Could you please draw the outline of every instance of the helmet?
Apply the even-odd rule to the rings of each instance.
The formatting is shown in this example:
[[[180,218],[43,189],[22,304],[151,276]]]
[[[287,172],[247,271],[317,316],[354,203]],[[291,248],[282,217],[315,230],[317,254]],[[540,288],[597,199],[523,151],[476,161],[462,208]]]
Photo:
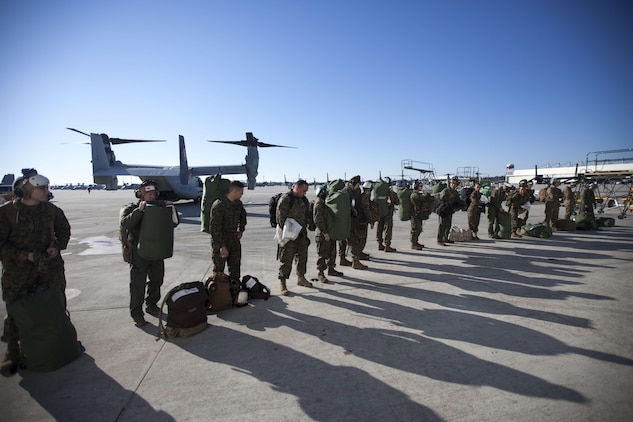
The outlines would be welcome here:
[[[318,198],[325,199],[325,198],[328,194],[328,188],[327,184],[323,184],[318,187],[316,191],[316,195]]]
[[[373,182],[371,181],[365,181],[363,185],[363,189],[372,189],[373,187]]]
[[[141,184],[139,188],[135,193],[137,198],[142,199],[144,194],[150,191],[156,191],[157,198],[159,195],[160,197],[160,193],[158,189],[158,185],[156,181],[152,179],[145,179]]]

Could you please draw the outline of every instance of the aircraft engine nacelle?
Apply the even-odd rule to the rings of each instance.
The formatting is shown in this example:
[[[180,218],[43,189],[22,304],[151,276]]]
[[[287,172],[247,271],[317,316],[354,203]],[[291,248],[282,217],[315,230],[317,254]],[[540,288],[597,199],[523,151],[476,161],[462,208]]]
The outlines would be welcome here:
[[[116,176],[94,176],[94,183],[97,184],[101,184],[105,185],[106,190],[117,190],[118,186],[118,180]]]

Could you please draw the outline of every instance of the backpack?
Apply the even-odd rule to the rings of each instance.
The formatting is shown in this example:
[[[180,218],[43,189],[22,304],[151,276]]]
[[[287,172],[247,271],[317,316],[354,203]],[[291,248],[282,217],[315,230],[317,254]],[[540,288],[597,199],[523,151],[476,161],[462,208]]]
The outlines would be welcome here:
[[[284,193],[280,193],[273,196],[269,199],[269,218],[271,227],[276,228],[277,224],[276,215],[277,206],[279,201],[283,194]],[[307,230],[314,231],[316,228],[313,217],[313,203],[309,203],[309,214],[307,226]],[[295,196],[290,193],[290,208],[292,208],[294,204]],[[304,196],[303,201],[307,203],[308,199]]]
[[[262,299],[266,300],[270,297],[271,293],[268,287],[263,284],[255,277],[249,275],[245,275],[242,279],[241,283],[242,289],[247,291],[249,298],[256,299]]]
[[[208,293],[208,301],[207,306],[208,310],[215,312],[231,308],[233,306],[234,300],[231,283],[228,276],[223,273],[214,273],[214,275],[206,280],[205,284],[205,288]]]
[[[229,191],[230,180],[222,178],[220,174],[215,174],[217,175],[207,177],[204,182],[203,191],[203,195],[201,205],[201,231],[209,233],[210,215],[211,208],[215,200],[223,197]]]
[[[542,202],[546,202],[546,200],[547,188],[543,188],[538,191],[539,201]]]
[[[158,318],[159,322],[159,329],[158,334],[160,338],[187,337],[198,333],[204,330],[207,325],[207,314],[206,304],[208,300],[208,294],[202,282],[197,281],[195,282],[182,283],[170,290],[165,296],[162,302]],[[166,327],[164,326],[162,316],[165,303],[168,308]]]
[[[125,263],[131,263],[132,247],[133,249],[132,240],[132,236],[130,232],[120,224],[119,238],[122,248],[122,256]],[[120,222],[123,216],[123,212],[125,211],[126,207],[121,207],[119,214],[119,220]]]
[[[521,234],[527,236],[543,238],[548,238],[552,236],[552,229],[546,225],[541,223],[532,225],[530,224],[526,224],[521,227]]]
[[[374,182],[371,193],[371,200],[376,202],[379,207],[379,217],[386,217],[389,213],[389,206],[387,201],[389,197],[389,189],[390,185],[382,181]]]
[[[397,190],[397,195],[399,199],[400,204],[398,208],[398,214],[400,221],[409,221],[411,218],[411,214],[412,206],[410,198],[413,191],[412,189],[406,187],[402,187]]]
[[[269,215],[270,223],[271,227],[275,228],[277,225],[276,217],[276,213],[277,205],[279,200],[282,195],[282,193],[278,193],[270,198],[268,203],[269,209]]]
[[[459,194],[460,200],[461,200],[463,205],[461,210],[465,212],[468,208],[471,202],[470,196],[474,190],[474,186],[465,186],[460,190]]]
[[[448,187],[447,183],[442,181],[432,186],[432,193],[434,194],[438,194],[442,192],[444,189]]]

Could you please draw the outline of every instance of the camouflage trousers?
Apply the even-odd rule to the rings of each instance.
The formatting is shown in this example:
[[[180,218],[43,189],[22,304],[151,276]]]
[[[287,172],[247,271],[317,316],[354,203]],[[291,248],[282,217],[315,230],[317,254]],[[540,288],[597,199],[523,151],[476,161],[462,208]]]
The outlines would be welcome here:
[[[331,269],[335,268],[336,264],[336,241],[334,240],[327,241],[321,236],[316,237],[316,244],[318,257],[316,266],[318,271],[322,272],[327,269]]]
[[[353,257],[359,257],[362,251],[361,241],[362,237],[361,226],[357,218],[352,218],[351,221],[350,231],[347,239],[339,242],[339,249],[338,254],[342,257],[346,256],[347,251],[348,247]]]
[[[545,217],[544,224],[550,227],[559,219],[559,203],[546,202],[545,207]]]
[[[376,238],[377,242],[382,244],[384,239],[385,244],[390,244],[392,239],[393,229],[393,214],[389,214],[386,216],[382,217],[378,220],[376,232]]]
[[[298,238],[295,240],[288,241],[284,246],[279,248],[278,258],[280,263],[278,278],[285,280],[289,278],[292,268],[293,262],[296,258],[296,274],[301,276],[305,275],[307,269],[308,249],[310,241],[306,233],[302,231]]]
[[[419,237],[421,234],[423,230],[423,221],[421,218],[417,218],[413,216],[412,216],[410,221],[411,223],[410,240],[412,245],[418,243]]]
[[[230,242],[226,246],[229,253],[228,257],[225,259],[220,256],[219,250],[212,249],[213,272],[224,272],[225,266],[228,266],[229,274],[229,278],[232,280],[241,280],[241,242],[236,239],[234,241]]]

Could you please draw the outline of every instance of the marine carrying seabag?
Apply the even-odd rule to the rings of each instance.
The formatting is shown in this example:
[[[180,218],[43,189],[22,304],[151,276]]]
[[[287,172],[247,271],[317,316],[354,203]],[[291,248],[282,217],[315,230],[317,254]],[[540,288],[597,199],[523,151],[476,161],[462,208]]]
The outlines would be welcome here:
[[[208,233],[210,233],[209,227],[210,221],[210,211],[215,200],[223,197],[229,190],[230,180],[222,178],[220,174],[217,174],[212,176],[208,176],[204,181],[202,202],[201,203],[201,231]]]

